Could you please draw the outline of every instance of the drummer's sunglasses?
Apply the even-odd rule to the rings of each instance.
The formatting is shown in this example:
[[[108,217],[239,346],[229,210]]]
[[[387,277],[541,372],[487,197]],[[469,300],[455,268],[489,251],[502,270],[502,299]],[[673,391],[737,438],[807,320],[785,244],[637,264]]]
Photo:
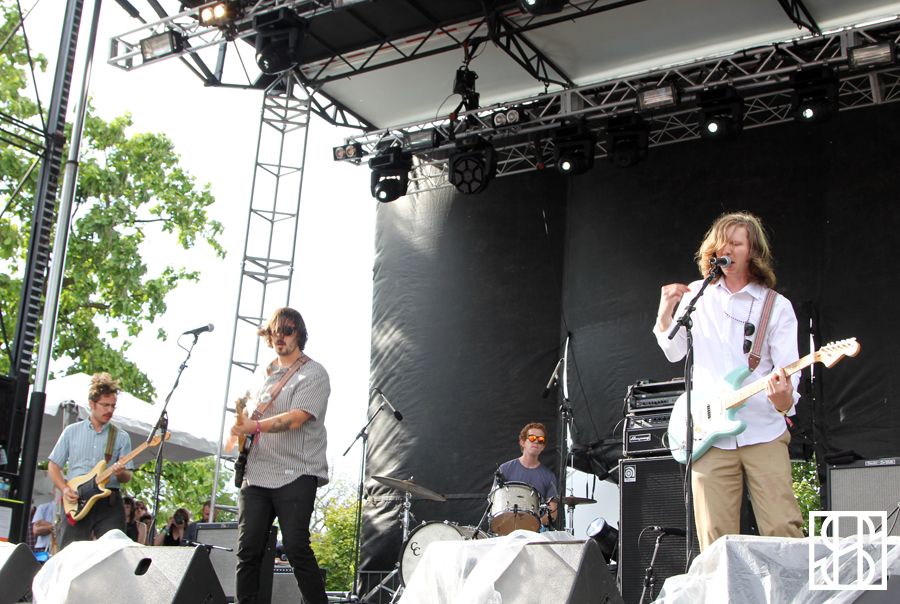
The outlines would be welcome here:
[[[545,444],[546,440],[547,439],[543,436],[531,435],[527,435],[527,440],[531,442],[535,442],[535,441],[539,444]]]

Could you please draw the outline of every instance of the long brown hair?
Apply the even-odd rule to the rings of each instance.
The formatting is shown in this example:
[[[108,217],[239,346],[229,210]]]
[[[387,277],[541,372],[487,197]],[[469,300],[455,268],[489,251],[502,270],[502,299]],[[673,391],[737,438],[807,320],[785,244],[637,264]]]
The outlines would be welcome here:
[[[723,214],[716,220],[707,233],[695,257],[700,273],[704,278],[708,275],[710,266],[709,259],[715,257],[717,250],[721,250],[727,243],[727,234],[732,227],[742,227],[746,229],[750,250],[749,272],[752,280],[768,288],[774,288],[776,279],[773,268],[773,260],[765,231],[760,219],[752,214],[744,212]]]

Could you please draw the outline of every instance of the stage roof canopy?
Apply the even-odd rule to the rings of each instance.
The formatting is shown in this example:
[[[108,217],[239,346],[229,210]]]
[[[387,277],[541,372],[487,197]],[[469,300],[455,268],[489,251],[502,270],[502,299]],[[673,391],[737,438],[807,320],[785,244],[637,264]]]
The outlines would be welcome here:
[[[469,57],[469,68],[479,74],[476,84],[481,106],[512,101],[563,88],[581,86],[618,77],[869,22],[900,14],[900,2],[881,0],[639,0],[567,2],[561,13],[538,16],[521,13],[517,2],[485,0],[365,0],[342,7],[327,2],[271,0],[248,2],[229,30],[199,25],[199,0],[183,2],[133,0],[142,19],[153,21],[152,6],[160,19],[113,39],[110,62],[124,69],[141,68],[140,40],[161,32],[178,30],[187,42],[180,54],[207,84],[263,87],[274,78],[255,71],[254,46],[257,34],[253,21],[280,9],[290,9],[292,19],[303,19],[307,30],[300,53],[300,67],[306,83],[369,127],[385,128],[447,115],[455,108],[460,98],[452,94],[454,75]],[[251,60],[238,61],[234,50]],[[224,44],[228,51],[223,55],[217,51]]]

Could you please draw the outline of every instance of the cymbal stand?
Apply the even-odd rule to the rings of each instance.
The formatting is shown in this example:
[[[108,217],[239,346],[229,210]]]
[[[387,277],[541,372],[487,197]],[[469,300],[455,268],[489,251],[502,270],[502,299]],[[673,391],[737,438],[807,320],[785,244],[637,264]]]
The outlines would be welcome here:
[[[566,505],[566,522],[565,531],[574,537],[574,519],[575,505]]]

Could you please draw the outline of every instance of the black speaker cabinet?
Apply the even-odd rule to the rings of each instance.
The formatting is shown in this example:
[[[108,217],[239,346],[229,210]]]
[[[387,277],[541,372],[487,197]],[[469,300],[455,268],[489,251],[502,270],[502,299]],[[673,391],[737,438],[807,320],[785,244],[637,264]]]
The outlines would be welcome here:
[[[608,566],[596,542],[589,540],[574,542],[552,542],[530,543],[526,545],[494,584],[495,588],[501,595],[503,604],[622,604],[623,600],[619,594]]]
[[[830,510],[855,512],[859,511],[894,512],[900,502],[900,458],[885,458],[887,459],[865,460],[837,466],[828,466],[827,494]],[[856,533],[856,522],[840,522],[839,537],[844,537]],[[900,536],[900,521],[890,532],[890,536]],[[890,519],[885,529],[891,528],[894,519]],[[875,521],[876,528],[880,521]]]
[[[686,468],[669,456],[638,459],[622,459],[619,464],[620,516],[618,550],[619,587],[625,604],[639,604],[642,593],[646,572],[652,557],[658,533],[644,530],[651,526],[685,528],[685,511],[683,495],[683,484]],[[680,536],[664,536],[654,564],[652,597],[645,598],[645,602],[651,602],[659,593],[666,578],[685,573],[686,549],[685,538]],[[694,555],[701,553],[695,527],[691,527],[694,538]]]
[[[213,569],[206,548],[160,546],[156,547],[126,547],[114,553],[74,579],[69,586],[67,603],[72,604],[118,604],[125,602],[132,604],[226,604],[225,595]]]
[[[210,553],[210,560],[217,576],[222,585],[229,602],[234,602],[234,597],[238,527],[238,522],[229,522],[225,523],[197,523],[197,542],[202,544],[211,545],[227,549],[212,549]],[[269,542],[262,564],[260,576],[260,590],[258,598],[259,604],[269,604],[272,600],[273,572],[278,528],[273,526],[270,533]]]
[[[33,579],[41,567],[31,550],[26,544],[19,544],[15,546],[0,547],[0,604],[5,604],[19,601],[24,596],[30,593]]]

